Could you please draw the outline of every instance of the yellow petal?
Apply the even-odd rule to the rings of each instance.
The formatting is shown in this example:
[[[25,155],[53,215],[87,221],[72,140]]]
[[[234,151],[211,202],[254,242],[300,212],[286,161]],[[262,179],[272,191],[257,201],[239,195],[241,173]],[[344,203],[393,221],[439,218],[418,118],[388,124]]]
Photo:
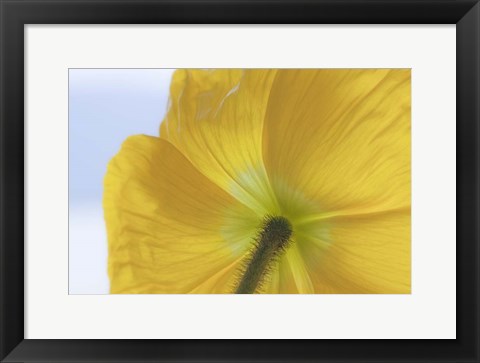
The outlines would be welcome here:
[[[304,261],[299,249],[295,241],[291,241],[291,243],[283,255],[279,257],[278,261],[274,261],[258,291],[259,293],[276,294],[294,294],[298,293],[303,294],[311,294],[315,293],[315,290]]]
[[[275,209],[276,202],[268,181],[263,163],[262,152],[262,136],[264,116],[269,94],[275,71],[252,70],[243,71],[239,70],[179,70],[174,73],[170,94],[170,106],[166,117],[161,126],[161,137],[169,141],[188,158],[195,167],[212,181],[250,207],[261,217]]]
[[[292,214],[291,218],[306,221],[330,216],[377,212],[408,207],[410,203],[410,70],[337,70],[287,70],[278,72],[270,95],[264,130],[264,160],[271,182],[283,211]]]
[[[405,210],[369,215],[348,216],[332,218],[327,221],[318,221],[311,225],[311,232],[297,236],[300,254],[309,277],[316,293],[349,294],[375,293],[388,294],[407,294],[411,292],[411,275],[410,218],[410,209]],[[323,230],[323,233],[312,233],[315,229]]]
[[[244,254],[250,248],[252,235],[256,233],[258,219],[251,211],[205,177],[172,145],[163,139],[145,136],[134,136],[126,140],[121,150],[110,162],[104,183],[104,207],[109,246],[109,273],[112,293],[228,293],[233,292],[235,273]]]

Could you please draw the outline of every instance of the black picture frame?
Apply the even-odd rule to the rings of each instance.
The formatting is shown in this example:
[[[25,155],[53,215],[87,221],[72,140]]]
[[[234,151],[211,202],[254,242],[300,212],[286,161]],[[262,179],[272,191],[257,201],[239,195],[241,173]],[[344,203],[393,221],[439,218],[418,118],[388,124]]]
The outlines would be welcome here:
[[[480,6],[477,0],[355,0],[279,0],[275,1],[257,0],[230,1],[200,0],[75,0],[0,0],[1,24],[0,170],[0,248],[1,263],[0,320],[0,360],[7,362],[82,362],[189,361],[272,362],[277,361],[370,362],[480,362],[479,327],[479,169]],[[451,340],[92,340],[24,340],[24,185],[24,125],[24,24],[154,24],[158,23],[216,24],[220,23],[261,24],[456,24],[457,128],[457,318],[457,339]]]

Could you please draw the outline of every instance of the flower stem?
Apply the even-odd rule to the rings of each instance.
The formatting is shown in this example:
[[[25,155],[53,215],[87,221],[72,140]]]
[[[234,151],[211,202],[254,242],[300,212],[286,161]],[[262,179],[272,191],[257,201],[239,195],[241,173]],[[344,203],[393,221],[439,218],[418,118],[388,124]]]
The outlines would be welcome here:
[[[292,232],[292,226],[286,218],[279,216],[267,218],[257,240],[257,243],[253,250],[235,293],[240,294],[250,294],[255,292],[271,265],[275,260],[285,249],[288,245]]]

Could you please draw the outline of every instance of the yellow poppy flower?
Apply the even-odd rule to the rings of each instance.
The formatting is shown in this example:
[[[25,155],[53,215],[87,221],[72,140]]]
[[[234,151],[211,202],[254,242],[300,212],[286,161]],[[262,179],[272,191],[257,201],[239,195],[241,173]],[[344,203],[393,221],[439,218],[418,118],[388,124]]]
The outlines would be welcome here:
[[[342,70],[317,70],[177,70],[172,78],[169,109],[161,125],[159,138],[141,135],[129,137],[109,164],[104,183],[104,207],[109,246],[109,273],[112,293],[410,293],[410,70],[362,69]]]

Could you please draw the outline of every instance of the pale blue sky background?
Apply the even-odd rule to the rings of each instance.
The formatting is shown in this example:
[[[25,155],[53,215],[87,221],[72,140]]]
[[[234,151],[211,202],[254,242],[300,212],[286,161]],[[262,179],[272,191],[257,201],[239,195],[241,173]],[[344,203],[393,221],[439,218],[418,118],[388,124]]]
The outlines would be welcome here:
[[[173,70],[167,69],[69,69],[69,294],[99,294],[108,293],[109,289],[107,273],[107,243],[101,202],[104,176],[108,162],[118,151],[123,141],[130,135],[139,134],[158,135],[159,126],[167,108],[169,84]]]

